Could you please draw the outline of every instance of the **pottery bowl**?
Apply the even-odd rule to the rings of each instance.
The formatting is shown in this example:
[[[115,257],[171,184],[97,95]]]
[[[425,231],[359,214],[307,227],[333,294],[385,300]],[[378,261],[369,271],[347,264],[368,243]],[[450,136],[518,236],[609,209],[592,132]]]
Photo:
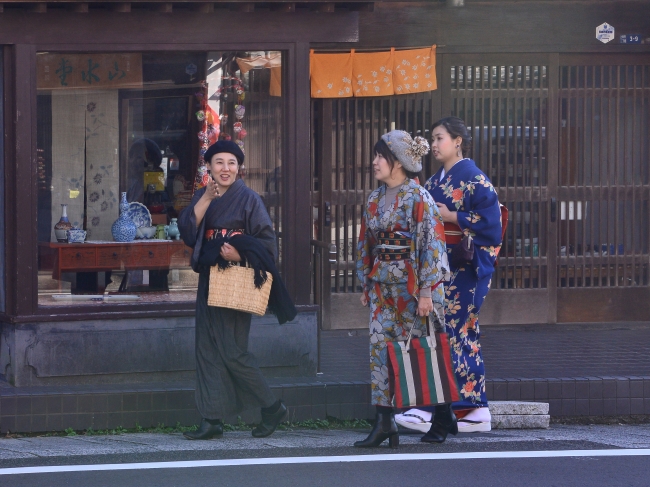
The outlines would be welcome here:
[[[137,229],[137,232],[142,235],[142,238],[146,238],[149,239],[154,237],[155,236],[157,227],[155,226],[142,226]]]
[[[85,240],[87,232],[81,229],[70,229],[66,232],[68,240],[68,243],[83,243]]]

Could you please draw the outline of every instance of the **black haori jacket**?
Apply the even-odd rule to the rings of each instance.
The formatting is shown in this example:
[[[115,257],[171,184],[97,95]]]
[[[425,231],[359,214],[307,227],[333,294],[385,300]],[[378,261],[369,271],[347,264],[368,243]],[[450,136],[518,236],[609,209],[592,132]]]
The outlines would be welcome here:
[[[193,248],[191,266],[195,272],[201,272],[202,268],[217,265],[221,246],[227,241],[236,248],[240,254],[256,271],[256,284],[261,285],[265,275],[262,271],[269,271],[274,277],[268,306],[281,323],[292,320],[296,316],[297,312],[275,265],[276,249],[276,237],[271,220],[261,199],[258,194],[246,186],[242,180],[237,180],[223,196],[212,201],[206,212],[201,224],[197,226],[194,207],[205,191],[205,188],[196,191],[189,206],[181,211],[178,221],[179,230],[186,245]],[[205,232],[210,229],[243,230],[247,238],[237,241],[237,236],[226,239],[219,237],[209,241],[204,238]]]

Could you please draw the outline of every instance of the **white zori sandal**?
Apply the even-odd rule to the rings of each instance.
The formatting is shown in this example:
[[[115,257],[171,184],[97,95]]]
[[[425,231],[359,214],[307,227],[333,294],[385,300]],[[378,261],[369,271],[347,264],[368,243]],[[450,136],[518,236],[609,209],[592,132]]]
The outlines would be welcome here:
[[[418,409],[410,409],[404,413],[395,415],[395,420],[397,424],[405,428],[415,430],[423,433],[427,433],[431,427],[432,412],[423,411]]]
[[[487,432],[491,431],[491,415],[488,407],[480,407],[474,409],[464,417],[458,420],[458,429],[460,433],[483,432]]]

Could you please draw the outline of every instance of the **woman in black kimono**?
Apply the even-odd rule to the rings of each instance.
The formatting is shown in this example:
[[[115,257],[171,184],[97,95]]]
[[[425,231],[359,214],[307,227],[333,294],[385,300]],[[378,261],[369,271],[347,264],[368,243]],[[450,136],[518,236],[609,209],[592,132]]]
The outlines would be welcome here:
[[[262,422],[251,432],[256,438],[271,435],[288,414],[286,406],[275,397],[261,373],[253,355],[248,352],[248,339],[251,321],[251,314],[231,309],[207,306],[210,267],[199,265],[202,247],[210,239],[219,236],[226,237],[238,232],[254,237],[276,258],[276,242],[271,220],[258,194],[247,187],[237,176],[244,159],[242,150],[232,141],[220,140],[208,148],[204,157],[211,175],[206,186],[195,193],[190,205],[180,213],[178,225],[184,242],[194,249],[191,260],[192,267],[199,275],[196,310],[196,356],[197,380],[195,397],[198,409],[203,418],[198,431],[183,433],[189,439],[209,439],[223,435],[223,418],[241,411],[245,407],[261,407]],[[224,243],[219,254],[222,258],[231,262],[243,261],[239,253],[230,243]]]

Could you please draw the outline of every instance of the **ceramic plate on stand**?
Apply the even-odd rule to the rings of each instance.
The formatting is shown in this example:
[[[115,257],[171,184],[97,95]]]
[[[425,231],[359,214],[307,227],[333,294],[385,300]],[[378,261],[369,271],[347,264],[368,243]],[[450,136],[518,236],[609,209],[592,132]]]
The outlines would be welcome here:
[[[150,213],[146,206],[141,203],[137,202],[131,202],[127,211],[127,215],[131,218],[137,227],[147,226],[151,226],[152,224],[151,214]]]

